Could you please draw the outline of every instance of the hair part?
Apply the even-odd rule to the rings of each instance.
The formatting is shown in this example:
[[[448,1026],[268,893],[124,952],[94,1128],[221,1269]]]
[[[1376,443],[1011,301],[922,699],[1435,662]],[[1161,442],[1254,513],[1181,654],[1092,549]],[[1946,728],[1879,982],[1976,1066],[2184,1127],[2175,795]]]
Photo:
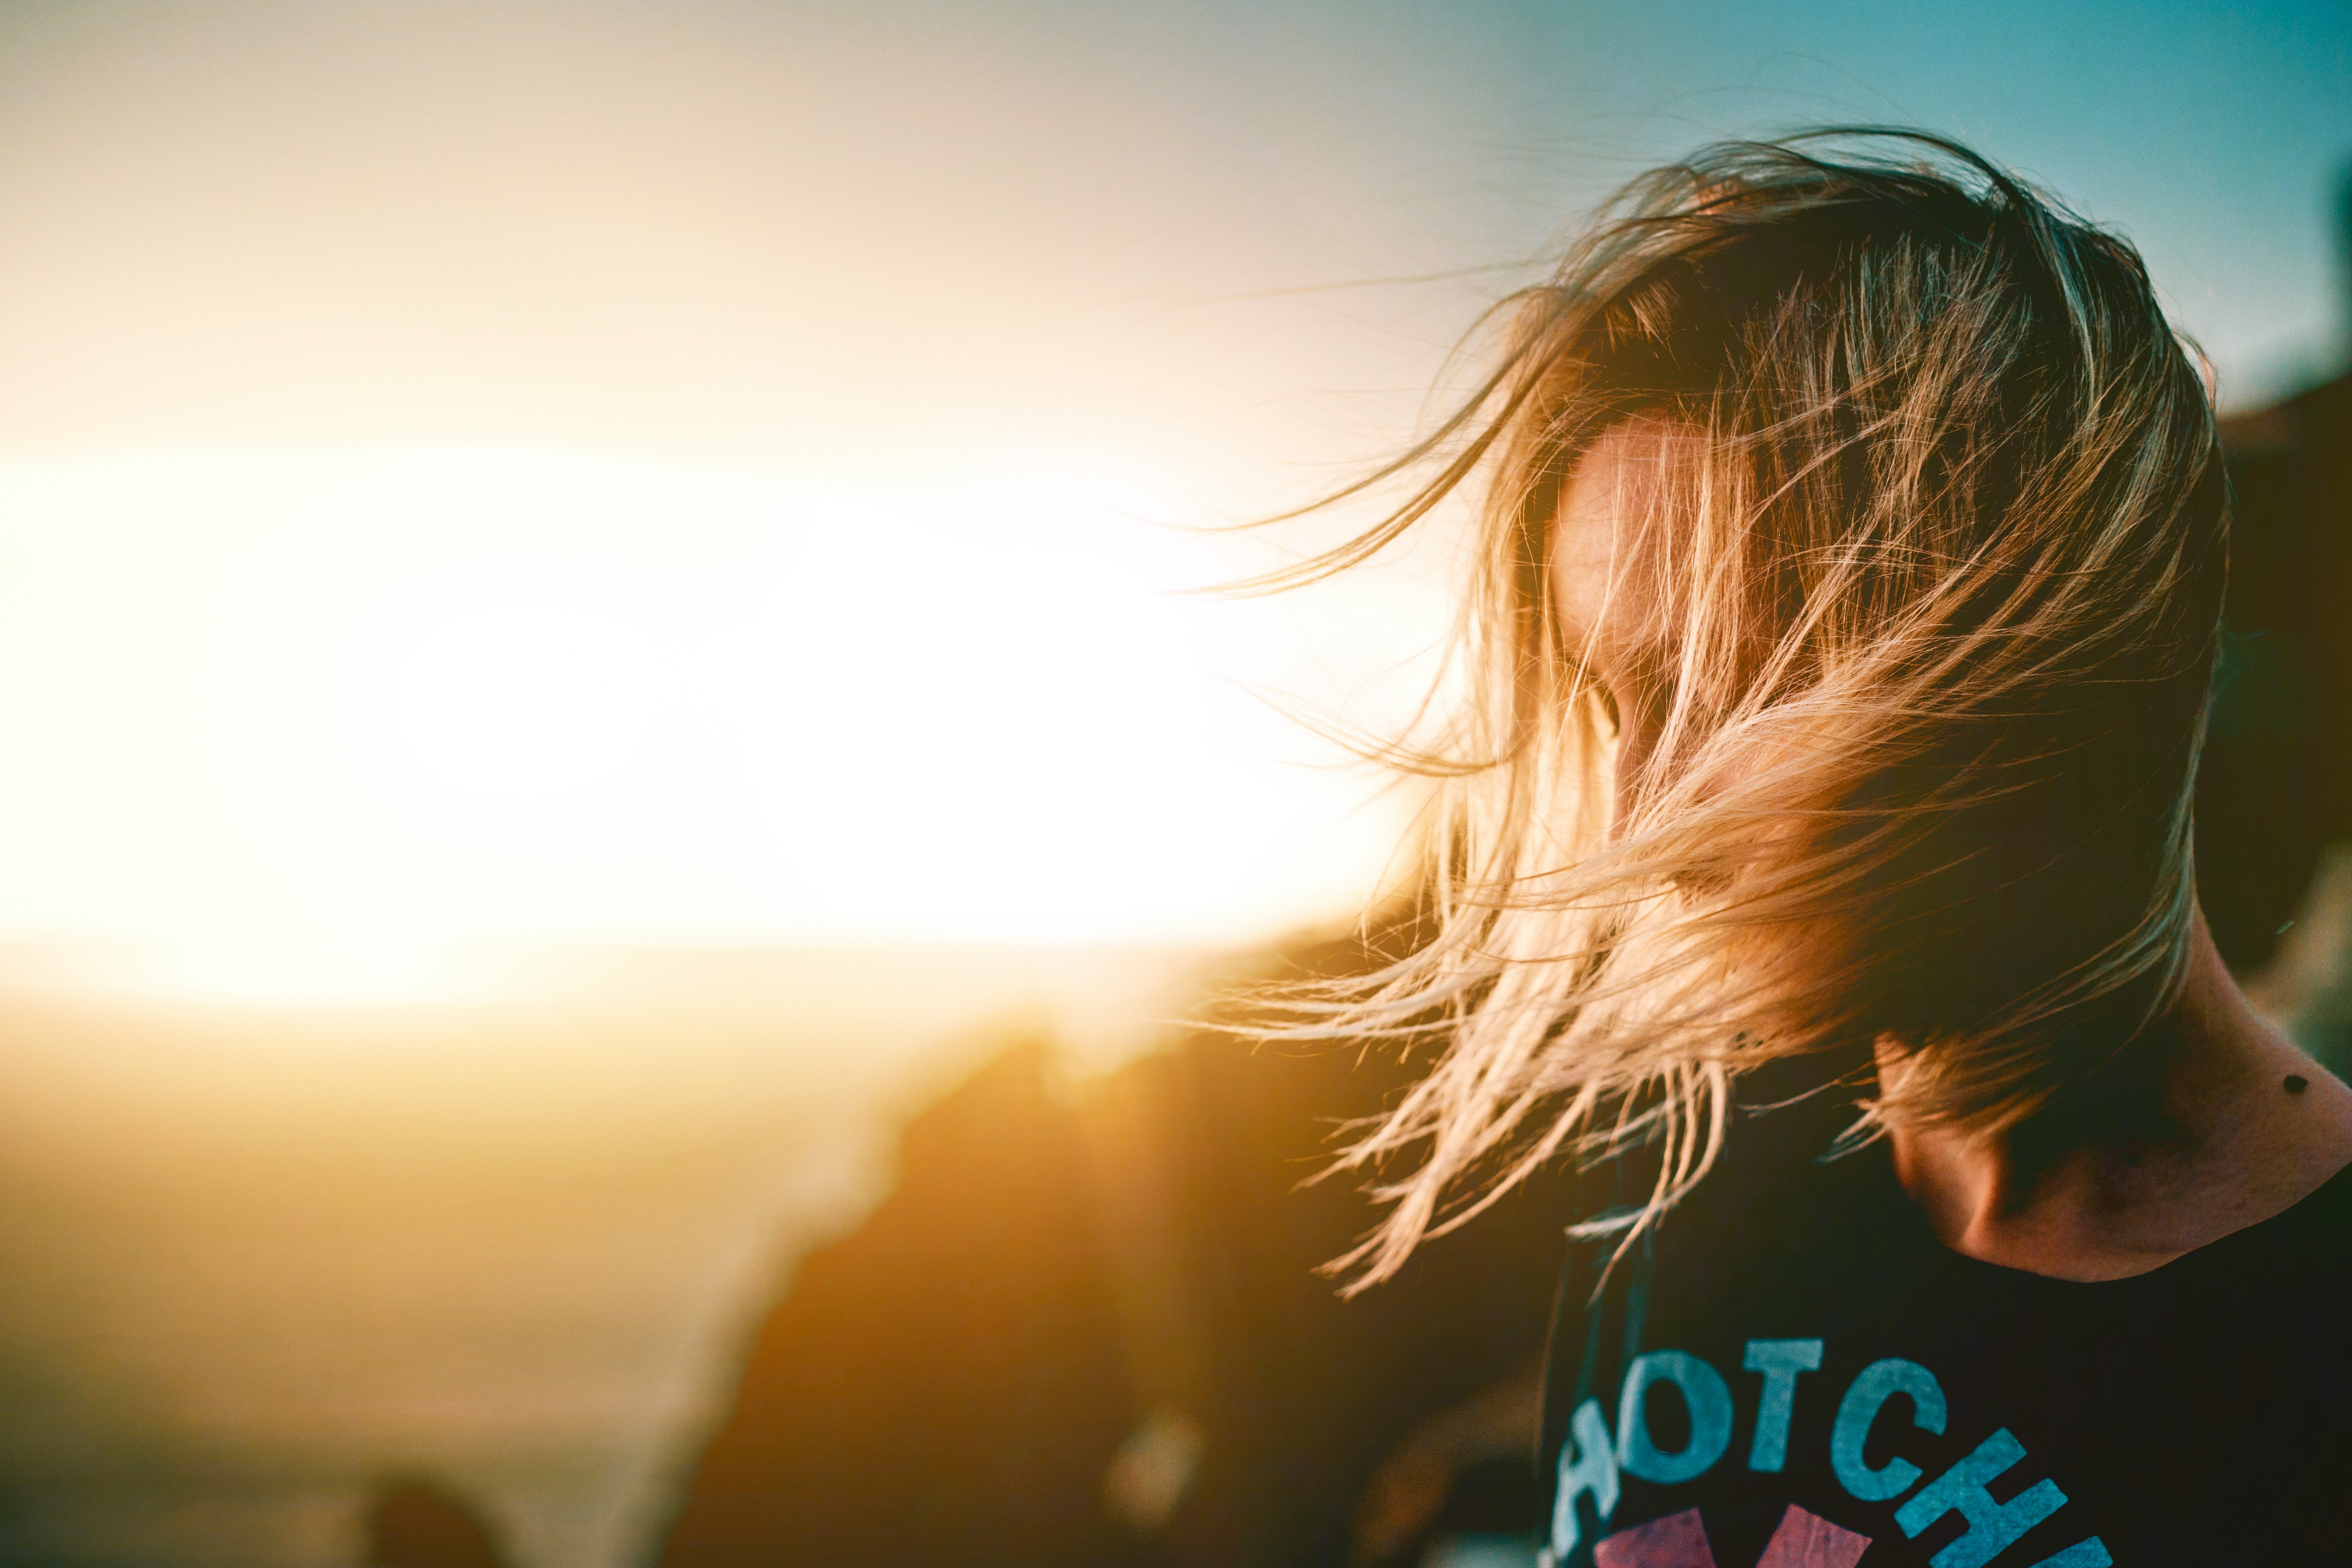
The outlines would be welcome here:
[[[1716,145],[1633,182],[1546,281],[1505,301],[1496,366],[1426,441],[1330,501],[1403,479],[1407,494],[1375,527],[1262,587],[1313,579],[1369,558],[1457,495],[1474,498],[1480,538],[1456,648],[1469,682],[1436,735],[1397,742],[1388,760],[1437,782],[1410,944],[1367,974],[1285,992],[1280,1037],[1379,1042],[1436,1052],[1432,1068],[1384,1119],[1359,1127],[1338,1168],[1373,1172],[1387,1215],[1342,1268],[1359,1288],[1393,1273],[1421,1239],[1462,1224],[1539,1165],[1652,1149],[1655,1176],[1636,1209],[1591,1223],[1632,1237],[1690,1190],[1717,1161],[1739,1076],[1772,1059],[1886,1043],[1905,1062],[1863,1103],[1849,1145],[1897,1124],[1995,1132],[2031,1116],[2135,1039],[2176,994],[2194,916],[2189,810],[2225,579],[2224,493],[2211,408],[2193,351],[2168,327],[2135,250],[1958,143],[1925,133],[1862,129]],[[1648,433],[1642,504],[1622,508],[1618,559],[1640,552],[1649,655],[1597,670],[1589,627],[1563,616],[1553,574],[1562,500],[1590,454],[1634,429]],[[1619,756],[1626,714],[1647,702],[1648,754]]]

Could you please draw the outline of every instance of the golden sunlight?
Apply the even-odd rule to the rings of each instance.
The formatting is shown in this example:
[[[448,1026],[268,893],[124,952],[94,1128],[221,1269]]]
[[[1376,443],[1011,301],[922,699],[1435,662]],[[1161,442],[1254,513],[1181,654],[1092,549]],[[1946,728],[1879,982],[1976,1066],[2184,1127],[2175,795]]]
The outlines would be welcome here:
[[[0,934],[71,934],[145,950],[152,984],[292,998],[428,995],[458,986],[456,945],[518,937],[649,941],[1249,941],[1349,910],[1367,894],[1403,805],[1265,700],[1337,700],[1432,637],[1436,591],[1423,579],[1374,574],[1299,600],[1235,602],[1181,593],[1264,563],[1265,542],[1165,527],[1172,507],[1145,477],[1067,459],[869,492],[818,491],[758,477],[528,452],[465,450],[333,455],[150,453],[0,465],[0,720],[20,761],[0,782]]]

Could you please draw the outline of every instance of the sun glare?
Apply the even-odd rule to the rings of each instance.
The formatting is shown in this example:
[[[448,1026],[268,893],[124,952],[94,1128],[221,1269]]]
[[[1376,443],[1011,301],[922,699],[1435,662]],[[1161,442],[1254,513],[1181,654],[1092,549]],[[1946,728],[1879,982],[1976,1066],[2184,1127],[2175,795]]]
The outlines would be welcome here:
[[[436,780],[461,792],[525,800],[605,781],[628,764],[647,741],[661,685],[652,639],[626,620],[562,605],[515,604],[488,605],[431,629],[403,658],[395,683],[395,708],[403,738],[413,758]]]
[[[131,988],[179,997],[277,1004],[438,1002],[485,991],[481,977],[456,963],[456,955],[440,944],[409,935],[356,931],[268,929],[176,937],[142,952],[128,978]]]
[[[1353,908],[1371,887],[1403,807],[1263,700],[1258,689],[1330,697],[1426,641],[1439,606],[1433,587],[1373,576],[1311,601],[1235,603],[1177,593],[1255,564],[1242,544],[1154,524],[1173,510],[1146,480],[1076,462],[852,493],[732,474],[532,453],[461,451],[292,457],[164,454],[0,465],[0,721],[16,760],[0,784],[0,933],[124,941],[157,952],[157,984],[291,997],[423,993],[454,984],[445,952],[479,938],[707,941],[1249,941]]]

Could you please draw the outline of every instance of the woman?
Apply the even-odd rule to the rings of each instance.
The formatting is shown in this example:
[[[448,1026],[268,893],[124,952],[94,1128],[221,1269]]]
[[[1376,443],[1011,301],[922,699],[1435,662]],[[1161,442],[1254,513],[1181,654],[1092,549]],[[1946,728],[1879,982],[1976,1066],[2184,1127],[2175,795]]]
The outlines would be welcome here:
[[[1825,132],[1711,150],[1638,181],[1549,281],[1515,301],[1501,364],[1474,399],[1381,479],[1427,474],[1383,524],[1307,570],[1343,567],[1475,487],[1484,541],[1463,624],[1474,693],[1447,732],[1406,757],[1444,779],[1417,943],[1367,979],[1310,996],[1294,1034],[1435,1044],[1435,1066],[1345,1162],[1389,1170],[1383,1226],[1349,1261],[1368,1283],[1538,1167],[1572,1158],[1594,1186],[1554,1332],[1547,1442],[1558,1481],[1549,1558],[1598,1568],[1923,1564],[1942,1568],[2352,1562],[2335,1499],[2352,1468],[2352,1093],[2258,1017],[2214,952],[2195,902],[2189,811],[2226,574],[2225,492],[2207,389],[2131,248],[1951,142],[1905,132]]]

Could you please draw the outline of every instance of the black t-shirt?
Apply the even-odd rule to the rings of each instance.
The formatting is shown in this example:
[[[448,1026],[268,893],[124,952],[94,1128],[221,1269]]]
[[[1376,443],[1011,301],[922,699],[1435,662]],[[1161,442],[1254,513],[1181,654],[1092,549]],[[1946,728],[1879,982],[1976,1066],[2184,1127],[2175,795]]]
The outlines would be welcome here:
[[[1622,1258],[1593,1298],[1606,1245],[1579,1244],[1564,1279],[1547,1395],[1545,1466],[1558,1479],[1549,1554],[1559,1568],[2264,1568],[2352,1563],[2352,1170],[2284,1212],[2137,1278],[2071,1283],[1987,1264],[1948,1251],[1899,1186],[1883,1145],[1823,1163],[1785,1139],[1748,1138],[1748,1157],[1733,1159]]]

